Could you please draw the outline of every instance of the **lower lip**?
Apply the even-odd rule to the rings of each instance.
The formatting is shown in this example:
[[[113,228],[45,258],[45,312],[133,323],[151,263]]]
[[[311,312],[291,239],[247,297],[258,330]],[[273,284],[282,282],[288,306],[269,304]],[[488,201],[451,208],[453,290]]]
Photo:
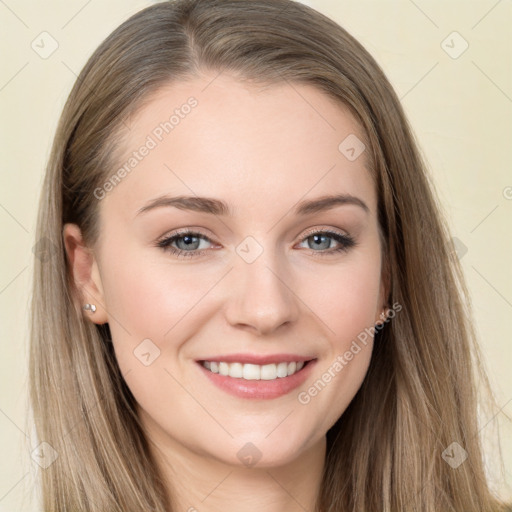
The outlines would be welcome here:
[[[315,359],[307,363],[302,369],[290,376],[282,378],[277,378],[273,380],[248,380],[240,378],[234,378],[214,373],[207,369],[199,362],[197,364],[205,375],[209,378],[211,382],[224,391],[234,396],[249,399],[273,399],[287,394],[301,385],[307,378],[310,374],[317,360]]]

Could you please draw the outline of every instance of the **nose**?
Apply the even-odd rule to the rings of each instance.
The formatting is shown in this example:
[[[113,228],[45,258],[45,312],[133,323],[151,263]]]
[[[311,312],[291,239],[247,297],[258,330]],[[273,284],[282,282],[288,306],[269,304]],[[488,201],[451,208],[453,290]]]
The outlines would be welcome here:
[[[259,336],[270,334],[286,324],[290,325],[297,321],[299,314],[299,300],[293,290],[290,274],[282,262],[278,263],[276,256],[265,250],[254,262],[248,263],[241,259],[237,261],[231,275],[228,292],[226,315],[228,321],[232,326],[250,331]]]

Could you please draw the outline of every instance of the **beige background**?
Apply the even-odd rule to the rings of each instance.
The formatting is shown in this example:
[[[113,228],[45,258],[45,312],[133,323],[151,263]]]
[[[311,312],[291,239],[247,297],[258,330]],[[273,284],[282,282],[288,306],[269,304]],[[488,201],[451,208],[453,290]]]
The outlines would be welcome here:
[[[305,2],[340,23],[370,51],[384,69],[401,98],[427,160],[455,237],[460,240],[462,262],[473,299],[475,318],[485,359],[501,410],[495,417],[481,418],[490,475],[497,493],[512,498],[512,388],[510,322],[512,315],[512,246],[511,241],[512,197],[511,148],[512,120],[512,4],[508,1],[424,1],[312,0]],[[130,0],[17,1],[0,0],[1,45],[3,61],[0,71],[0,87],[2,170],[0,177],[0,223],[2,231],[2,258],[0,269],[1,352],[0,367],[0,511],[35,511],[32,475],[35,464],[24,444],[27,361],[27,310],[31,283],[36,205],[50,145],[60,111],[77,74],[97,45],[122,21],[150,2]],[[45,30],[58,42],[58,50],[43,60],[30,45]],[[500,480],[493,448],[499,430],[505,459],[506,481]]]

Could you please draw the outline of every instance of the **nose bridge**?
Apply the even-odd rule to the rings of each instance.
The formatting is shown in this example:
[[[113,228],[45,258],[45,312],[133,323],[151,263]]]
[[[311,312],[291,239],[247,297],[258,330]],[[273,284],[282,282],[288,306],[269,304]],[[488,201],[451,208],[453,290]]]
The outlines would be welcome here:
[[[232,325],[242,324],[252,327],[262,334],[270,332],[278,328],[282,324],[295,321],[298,315],[298,307],[297,300],[291,289],[292,285],[288,283],[290,274],[287,270],[285,259],[276,253],[275,248],[269,245],[264,248],[261,244],[251,237],[247,237],[237,248],[237,254],[231,278],[233,288],[229,294],[228,319]]]

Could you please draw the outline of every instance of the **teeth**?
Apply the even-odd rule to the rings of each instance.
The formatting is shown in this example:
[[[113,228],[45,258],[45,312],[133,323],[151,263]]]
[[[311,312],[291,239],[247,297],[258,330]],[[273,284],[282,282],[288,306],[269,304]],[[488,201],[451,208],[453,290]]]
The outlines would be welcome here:
[[[229,365],[226,364],[228,363],[224,363],[228,368],[228,374],[230,377],[237,378],[242,378],[243,376],[243,365],[239,363],[233,363]]]
[[[276,364],[259,365],[253,364],[244,364],[237,362],[232,363],[222,362],[213,362],[205,361],[201,364],[213,373],[217,373],[234,378],[242,378],[246,380],[273,380],[290,376],[302,369],[304,365],[304,361],[296,362],[284,362]]]
[[[261,376],[261,371],[262,367],[258,365],[250,364],[244,364],[243,366],[242,364],[243,370],[242,378],[246,380],[260,380]],[[236,364],[238,363],[233,363]]]
[[[223,362],[219,362],[218,366],[219,370],[219,374],[222,375],[226,376],[229,375],[229,366],[227,363]]]

